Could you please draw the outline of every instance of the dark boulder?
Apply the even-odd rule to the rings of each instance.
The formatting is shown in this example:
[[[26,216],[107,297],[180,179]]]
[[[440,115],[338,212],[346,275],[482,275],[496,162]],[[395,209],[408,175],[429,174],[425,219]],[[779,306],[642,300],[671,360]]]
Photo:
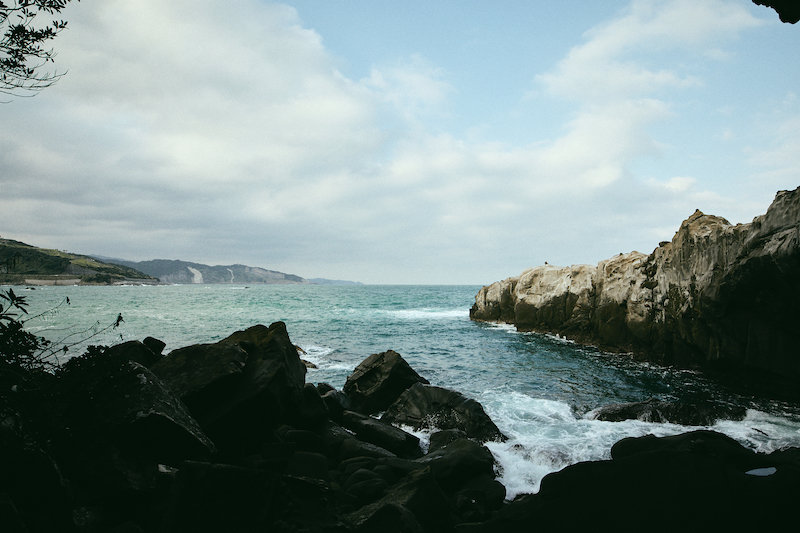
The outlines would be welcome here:
[[[347,430],[334,422],[329,422],[321,431],[322,439],[328,455],[334,462],[340,462],[355,458],[365,458],[396,457],[395,454],[377,445],[357,439],[353,432]]]
[[[351,513],[345,517],[345,521],[358,531],[387,531],[410,532],[424,531],[428,532],[449,531],[452,527],[452,517],[449,511],[449,502],[433,475],[428,470],[419,470],[413,472],[388,490],[382,498]]]
[[[159,339],[149,336],[143,339],[142,343],[148,348],[155,354],[162,357],[163,350],[166,346],[165,342]]]
[[[729,405],[713,404],[709,402],[695,403],[659,400],[654,398],[639,402],[612,404],[601,407],[589,413],[589,418],[599,420],[615,422],[632,419],[636,419],[647,422],[660,423],[670,422],[675,424],[695,426],[704,426],[713,425],[718,419],[735,420],[742,420],[747,412],[744,408]]]
[[[429,467],[437,481],[447,494],[454,493],[472,479],[485,476],[494,477],[494,458],[491,452],[484,446],[470,439],[460,439],[434,452],[427,454],[415,462]]]
[[[69,491],[67,485],[55,460],[26,429],[24,417],[0,397],[0,531],[25,531],[34,532],[67,531],[71,530],[71,510],[69,506]]]
[[[306,370],[290,340],[284,323],[278,321],[267,327],[260,324],[238,332],[215,344],[202,344],[174,350],[151,368],[180,396],[206,431],[222,449],[233,452],[255,449],[275,427],[295,414],[298,406],[303,404],[303,392]]]
[[[459,429],[454,428],[452,429],[448,429],[435,432],[430,436],[428,452],[433,452],[459,439],[468,438],[465,432]]]
[[[295,425],[298,427],[311,429],[321,427],[328,419],[328,409],[317,388],[312,384],[308,383],[303,387],[300,401],[294,414]]]
[[[556,527],[562,530],[621,528],[632,529],[659,517],[695,530],[776,530],[781,528],[800,493],[800,464],[792,454],[758,454],[745,448],[727,436],[706,430],[660,438],[652,436],[624,439],[612,448],[612,460],[577,463],[544,477],[539,494],[524,496],[507,505],[481,527],[474,527],[472,531],[528,531],[534,521],[538,527]]]
[[[322,395],[323,395],[330,391],[332,391],[337,390],[333,386],[325,382],[321,382],[316,385],[316,386],[321,396]]]
[[[421,457],[422,453],[419,443],[419,438],[385,422],[362,414],[350,411],[345,411],[342,418],[343,426],[354,432],[359,439],[376,445],[390,451],[400,457],[409,458]]]
[[[128,360],[133,361],[141,365],[149,368],[162,357],[160,351],[154,352],[152,348],[143,342],[137,341],[128,341],[123,343],[109,347],[106,351],[106,356],[123,360]]]
[[[172,497],[166,517],[165,531],[178,532],[217,531],[235,532],[268,531],[272,520],[272,514],[276,512],[272,505],[276,481],[265,472],[231,465],[196,462],[186,462],[180,467],[175,480]]]
[[[417,430],[425,428],[442,430],[449,429],[459,429],[464,431],[468,437],[484,442],[491,440],[503,441],[507,439],[485,412],[481,404],[475,400],[466,397],[459,392],[439,387],[418,383],[407,389],[386,411],[380,419],[393,424],[408,425]]]
[[[372,354],[359,364],[347,379],[342,391],[352,400],[354,409],[365,414],[370,414],[382,411],[390,405],[407,389],[416,383],[429,384],[426,379],[417,374],[397,352],[390,350],[382,353]]]
[[[360,507],[364,505],[372,502],[383,496],[389,484],[378,473],[364,468],[360,468],[348,476],[343,485],[344,492],[354,501],[356,507]]]
[[[62,368],[49,391],[50,411],[45,423],[49,433],[49,447],[73,491],[73,519],[82,531],[105,531],[127,522],[150,529],[160,514],[169,484],[169,465],[175,465],[186,459],[205,459],[213,455],[215,447],[176,396],[148,368],[129,360],[98,352],[72,360]]]
[[[140,364],[124,358],[114,358],[112,346],[110,358],[108,352],[92,358],[72,361],[60,375],[53,388],[56,406],[53,423],[57,429],[55,437],[65,440],[61,445],[71,448],[78,442],[86,444],[94,442],[112,443],[116,447],[137,457],[148,458],[161,463],[172,464],[188,459],[201,459],[209,456],[216,448],[174,393],[152,372]]]
[[[342,392],[334,389],[335,390],[329,390],[321,395],[327,409],[329,417],[335,421],[340,422],[344,411],[352,411],[354,407],[348,396]]]

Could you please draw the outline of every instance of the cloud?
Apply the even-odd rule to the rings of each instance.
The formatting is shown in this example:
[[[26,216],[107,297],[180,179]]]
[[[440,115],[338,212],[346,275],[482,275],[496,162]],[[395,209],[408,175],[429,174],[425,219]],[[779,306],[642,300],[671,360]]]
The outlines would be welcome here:
[[[649,0],[635,0],[623,15],[596,27],[586,33],[587,41],[571,49],[554,71],[537,76],[537,81],[552,95],[592,103],[655,93],[663,89],[692,87],[702,83],[694,75],[679,72],[680,64],[667,62],[668,68],[654,68],[650,65],[657,57],[660,65],[669,57],[660,54],[667,51],[677,49],[693,51],[742,30],[760,25],[761,21],[749,14],[745,7],[715,0],[696,2],[689,0],[675,0],[668,2]],[[714,46],[714,57],[720,56],[720,50]]]
[[[380,68],[375,66],[371,71],[370,76],[361,81],[362,85],[374,91],[379,99],[390,104],[407,122],[418,123],[426,116],[443,114],[446,108],[447,98],[455,89],[446,80],[445,74],[441,68],[436,66],[419,54],[415,54],[394,66]]]
[[[651,128],[675,116],[666,90],[691,91],[704,82],[698,73],[684,71],[676,61],[656,68],[641,50],[676,50],[688,56],[710,39],[750,27],[757,22],[736,5],[713,2],[635,2],[622,15],[594,29],[551,70],[536,77],[538,95],[530,105],[569,102],[569,114],[536,142],[515,145],[477,140],[431,125],[454,110],[453,95],[459,91],[446,69],[418,54],[374,67],[368,77],[354,81],[339,72],[319,33],[305,27],[295,8],[248,0],[224,3],[107,0],[103,3],[70,5],[70,30],[59,37],[59,63],[70,70],[66,78],[34,99],[14,101],[3,109],[7,126],[0,133],[0,223],[4,233],[40,245],[135,259],[166,257],[214,263],[242,262],[304,275],[382,282],[488,282],[542,262],[591,262],[633,246],[651,250],[662,227],[675,227],[704,192],[700,180],[684,177],[648,181],[632,171],[637,161],[658,156],[662,149]]]

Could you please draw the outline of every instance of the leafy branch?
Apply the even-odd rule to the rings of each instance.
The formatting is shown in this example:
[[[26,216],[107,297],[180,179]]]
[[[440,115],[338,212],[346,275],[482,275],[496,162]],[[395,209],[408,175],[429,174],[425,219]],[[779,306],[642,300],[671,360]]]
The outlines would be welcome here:
[[[43,337],[35,335],[24,329],[25,322],[43,316],[54,313],[64,304],[69,305],[69,299],[65,298],[55,307],[33,316],[28,316],[28,303],[26,297],[17,294],[11,288],[0,292],[0,370],[9,370],[16,373],[45,372],[53,372],[59,365],[58,354],[67,352],[76,345],[82,344],[110,330],[118,328],[124,320],[120,313],[112,323],[102,327],[99,321],[84,330],[71,332],[55,342],[51,342]]]
[[[67,25],[67,21],[50,19],[43,25],[36,25],[37,15],[44,13],[51,16],[58,14],[72,0],[15,0],[11,2],[0,1],[0,30],[3,34],[0,38],[0,93],[16,96],[31,96],[55,83],[64,73],[42,69],[49,63],[54,63],[55,52],[45,44],[54,39]]]

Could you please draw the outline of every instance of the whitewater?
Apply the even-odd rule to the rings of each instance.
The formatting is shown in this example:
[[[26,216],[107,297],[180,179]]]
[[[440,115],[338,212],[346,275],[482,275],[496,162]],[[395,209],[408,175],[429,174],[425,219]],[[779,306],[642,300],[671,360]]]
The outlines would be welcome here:
[[[746,407],[746,417],[740,421],[723,420],[705,428],[725,433],[750,448],[763,453],[800,444],[800,405],[743,396],[695,372],[634,362],[628,355],[610,354],[555,336],[518,332],[511,326],[472,322],[467,314],[479,286],[435,286],[193,285],[14,288],[29,300],[29,316],[45,313],[26,323],[27,329],[52,341],[69,344],[104,331],[71,347],[61,360],[80,354],[88,344],[105,345],[152,336],[166,342],[165,352],[190,344],[214,342],[250,325],[284,321],[293,342],[304,350],[303,358],[318,366],[307,371],[306,382],[326,382],[339,389],[357,364],[370,354],[392,349],[400,353],[414,369],[433,384],[454,389],[481,402],[500,430],[510,438],[507,442],[486,444],[497,460],[497,477],[507,488],[507,498],[538,491],[541,478],[578,461],[609,459],[611,446],[621,438],[650,434],[662,436],[693,430],[699,427],[631,421],[611,422],[592,420],[592,410],[611,403],[639,401],[654,397],[667,400],[704,401]],[[104,330],[120,313],[124,320],[118,328]],[[430,432],[416,432],[425,446]]]

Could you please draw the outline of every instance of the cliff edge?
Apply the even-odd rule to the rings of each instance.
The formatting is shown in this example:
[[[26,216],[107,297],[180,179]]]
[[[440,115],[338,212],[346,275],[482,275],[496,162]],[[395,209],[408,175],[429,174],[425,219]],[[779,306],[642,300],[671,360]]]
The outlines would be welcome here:
[[[471,319],[512,323],[518,330],[556,333],[609,350],[630,352],[639,358],[670,365],[708,370],[756,370],[780,374],[796,383],[800,373],[800,188],[779,192],[765,214],[757,217],[751,223],[732,225],[723,218],[697,211],[684,221],[670,242],[663,242],[649,255],[634,251],[607,259],[597,264],[560,267],[545,265],[526,270],[520,275],[481,288],[470,311]]]

